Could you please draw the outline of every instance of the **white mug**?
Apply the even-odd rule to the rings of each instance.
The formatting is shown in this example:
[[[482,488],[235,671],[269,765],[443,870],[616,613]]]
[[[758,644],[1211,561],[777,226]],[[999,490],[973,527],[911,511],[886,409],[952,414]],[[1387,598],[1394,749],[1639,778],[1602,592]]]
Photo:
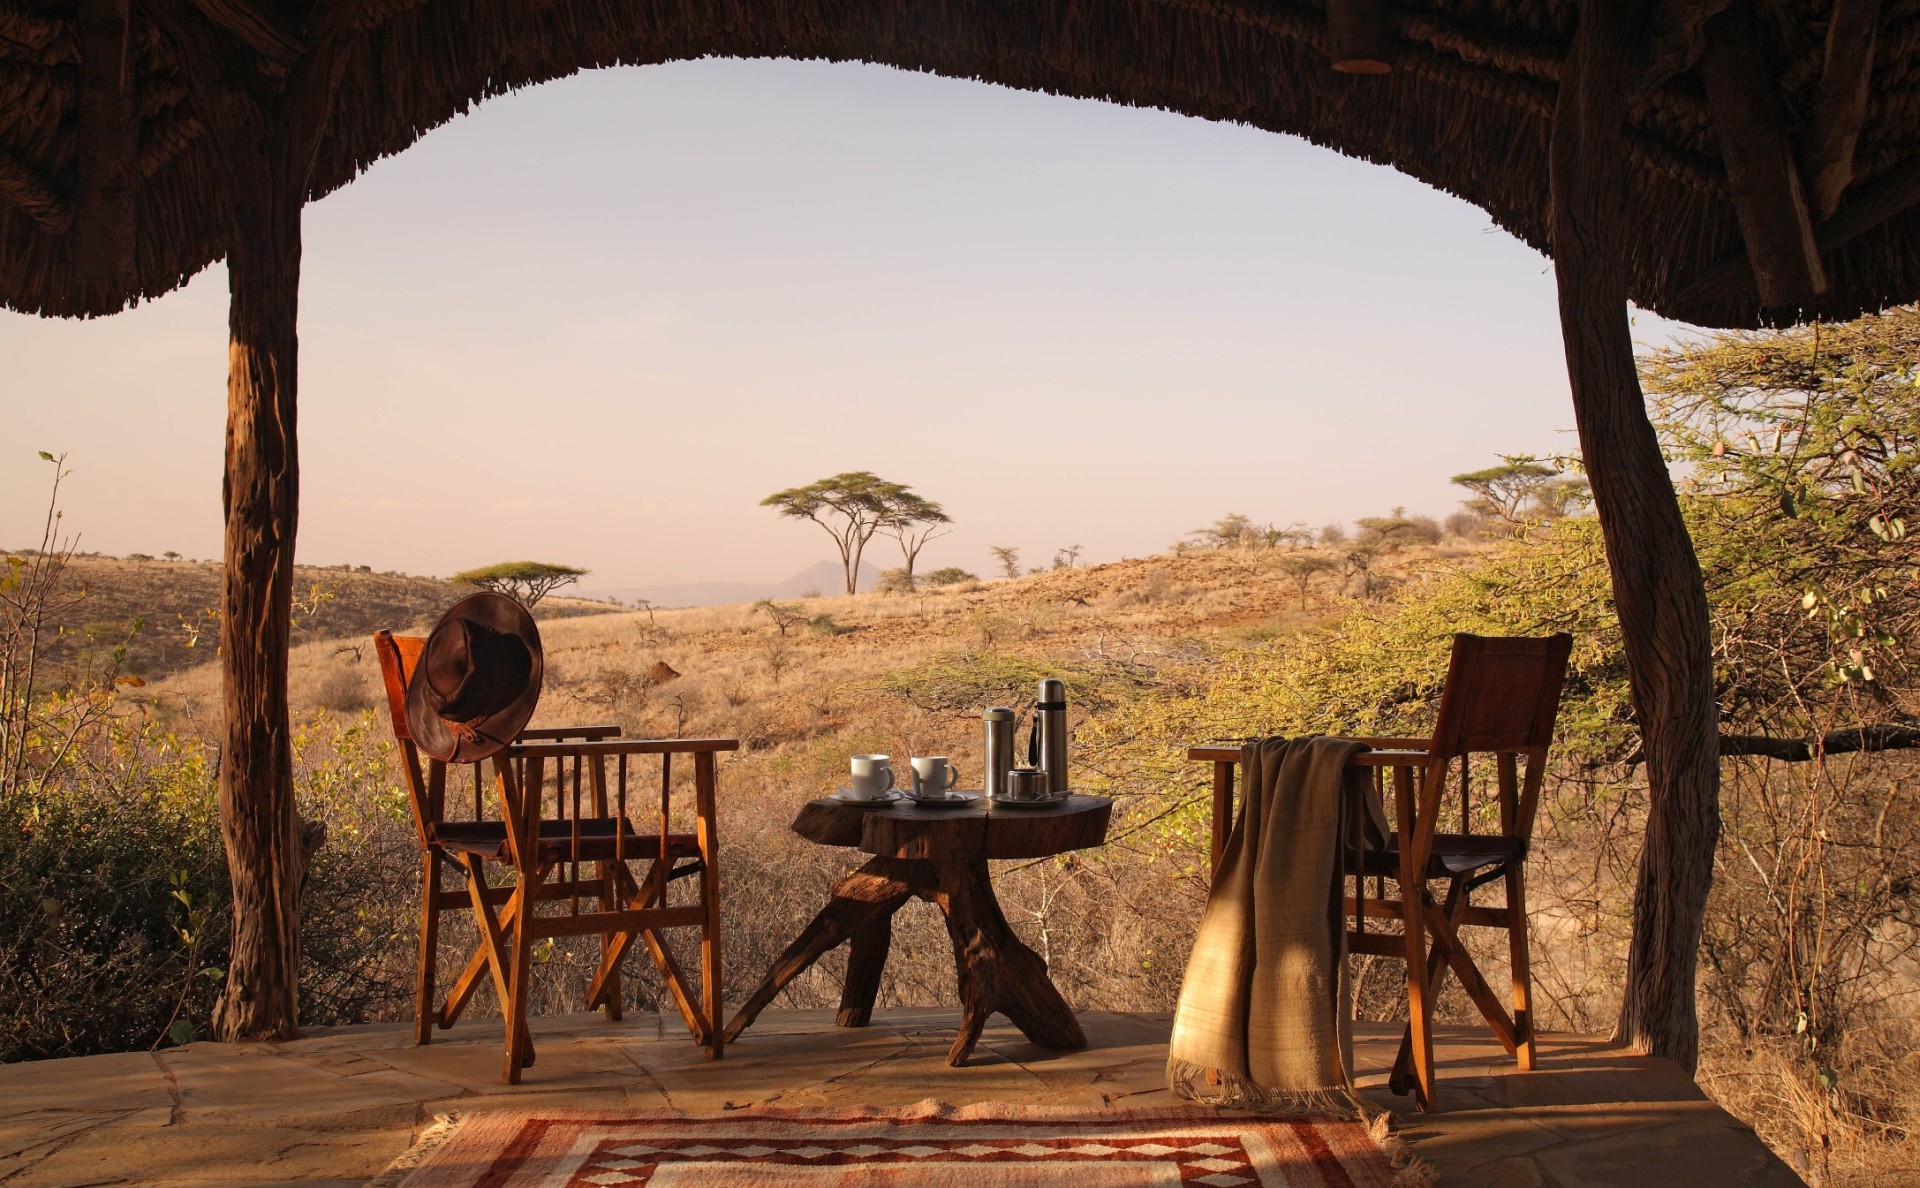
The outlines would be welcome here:
[[[957,781],[957,769],[950,765],[948,758],[944,756],[924,756],[911,758],[912,776],[912,795],[917,798],[944,799]]]
[[[891,769],[889,756],[883,754],[853,755],[850,765],[850,789],[855,799],[870,800],[885,796],[894,786],[894,774]]]

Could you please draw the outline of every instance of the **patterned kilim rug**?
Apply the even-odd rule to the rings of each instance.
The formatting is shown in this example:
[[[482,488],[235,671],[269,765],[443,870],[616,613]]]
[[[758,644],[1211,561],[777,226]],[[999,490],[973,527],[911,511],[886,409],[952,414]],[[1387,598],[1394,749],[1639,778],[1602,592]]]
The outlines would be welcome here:
[[[1081,1188],[1150,1188],[1154,1186],[1368,1188],[1427,1182],[1423,1167],[1408,1167],[1398,1173],[1369,1126],[1359,1122],[1296,1119],[1190,1107],[1137,1110],[1066,1110],[995,1103],[958,1107],[930,1101],[903,1108],[777,1110],[756,1108],[724,1112],[533,1110],[477,1111],[457,1121],[375,1184],[422,1188],[733,1188],[1008,1188],[1050,1184]]]

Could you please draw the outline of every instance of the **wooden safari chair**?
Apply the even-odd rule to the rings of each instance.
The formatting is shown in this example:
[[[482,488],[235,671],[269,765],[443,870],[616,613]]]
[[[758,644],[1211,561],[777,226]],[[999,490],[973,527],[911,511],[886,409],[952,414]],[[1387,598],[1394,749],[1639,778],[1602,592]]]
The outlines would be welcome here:
[[[389,708],[423,857],[421,948],[416,996],[416,1042],[428,1043],[433,1027],[451,1028],[483,978],[491,974],[507,1025],[506,1080],[516,1082],[535,1056],[526,1022],[533,948],[545,938],[599,934],[602,953],[584,1005],[620,1018],[620,962],[637,937],[652,956],[694,1037],[717,1059],[723,1047],[716,1021],[721,1007],[715,753],[737,749],[736,740],[620,739],[616,725],[521,730],[512,745],[490,760],[502,815],[488,819],[483,764],[473,764],[473,814],[462,820],[449,812],[449,765],[420,752],[407,727],[405,690],[426,639],[380,633],[374,638],[389,696]],[[462,904],[472,909],[482,940],[439,1007],[433,1006],[439,913]],[[637,831],[627,802],[639,756],[660,756],[657,828],[649,834]],[[670,926],[700,930],[700,984],[697,996],[659,933]],[[693,809],[674,812],[672,756],[693,755]],[[669,882],[698,878],[691,902],[669,906]],[[487,879],[490,867],[510,869],[513,881],[495,887]],[[455,891],[444,886],[444,867],[458,871],[466,885]],[[542,904],[565,901],[564,914],[541,914]],[[646,874],[636,879],[630,863],[647,862]]]
[[[1523,1071],[1535,1067],[1524,869],[1572,638],[1564,633],[1540,639],[1456,636],[1432,736],[1361,738],[1374,749],[1357,755],[1352,763],[1373,770],[1375,795],[1393,794],[1384,838],[1371,826],[1368,805],[1351,804],[1341,876],[1350,881],[1348,951],[1401,959],[1407,963],[1408,1023],[1389,1083],[1397,1094],[1412,1091],[1421,1110],[1434,1103],[1431,1007],[1450,969]],[[1237,747],[1191,747],[1188,758],[1213,763],[1212,860],[1217,866],[1232,825]],[[1462,927],[1498,928],[1507,934],[1512,1004],[1510,1015],[1459,939]],[[1496,882],[1503,886],[1504,902],[1498,906],[1472,904],[1473,891]],[[1369,920],[1399,921],[1397,934],[1368,929]],[[1457,831],[1440,831],[1443,812]],[[1490,789],[1483,778],[1489,764],[1494,775]]]

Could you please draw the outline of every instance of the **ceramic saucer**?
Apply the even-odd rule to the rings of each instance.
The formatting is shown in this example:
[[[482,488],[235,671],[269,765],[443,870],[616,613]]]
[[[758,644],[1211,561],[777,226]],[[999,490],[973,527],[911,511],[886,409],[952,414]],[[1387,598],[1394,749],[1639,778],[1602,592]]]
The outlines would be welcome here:
[[[1065,794],[1040,800],[1030,800],[1014,799],[997,796],[990,797],[991,803],[996,806],[1018,809],[1042,809],[1056,807],[1067,802],[1071,794]]]
[[[892,788],[878,797],[862,797],[855,795],[852,789],[847,787],[839,787],[830,797],[843,802],[857,804],[884,805],[896,802],[904,798],[903,792]]]
[[[979,801],[981,794],[976,792],[949,792],[943,797],[938,799],[932,798],[916,798],[909,795],[904,798],[906,802],[918,807],[936,809],[958,808]]]

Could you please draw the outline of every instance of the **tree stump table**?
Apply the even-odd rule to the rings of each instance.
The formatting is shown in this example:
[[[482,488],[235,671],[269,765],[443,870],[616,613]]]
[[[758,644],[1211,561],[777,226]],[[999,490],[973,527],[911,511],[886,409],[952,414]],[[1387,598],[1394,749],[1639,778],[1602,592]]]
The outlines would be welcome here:
[[[776,961],[726,1029],[726,1041],[734,1041],[787,984],[840,943],[851,942],[838,1023],[846,1028],[868,1024],[890,946],[892,915],[915,896],[941,909],[953,945],[963,1017],[947,1063],[964,1066],[992,1012],[1004,1013],[1033,1043],[1055,1050],[1086,1047],[1084,1032],[1047,975],[1045,964],[1009,927],[991,885],[988,860],[1041,858],[1103,844],[1111,815],[1112,800],[1075,794],[1059,805],[1034,810],[993,807],[983,798],[963,808],[928,809],[903,800],[883,807],[825,797],[806,804],[790,828],[817,844],[856,847],[874,857],[834,885],[830,901]]]

